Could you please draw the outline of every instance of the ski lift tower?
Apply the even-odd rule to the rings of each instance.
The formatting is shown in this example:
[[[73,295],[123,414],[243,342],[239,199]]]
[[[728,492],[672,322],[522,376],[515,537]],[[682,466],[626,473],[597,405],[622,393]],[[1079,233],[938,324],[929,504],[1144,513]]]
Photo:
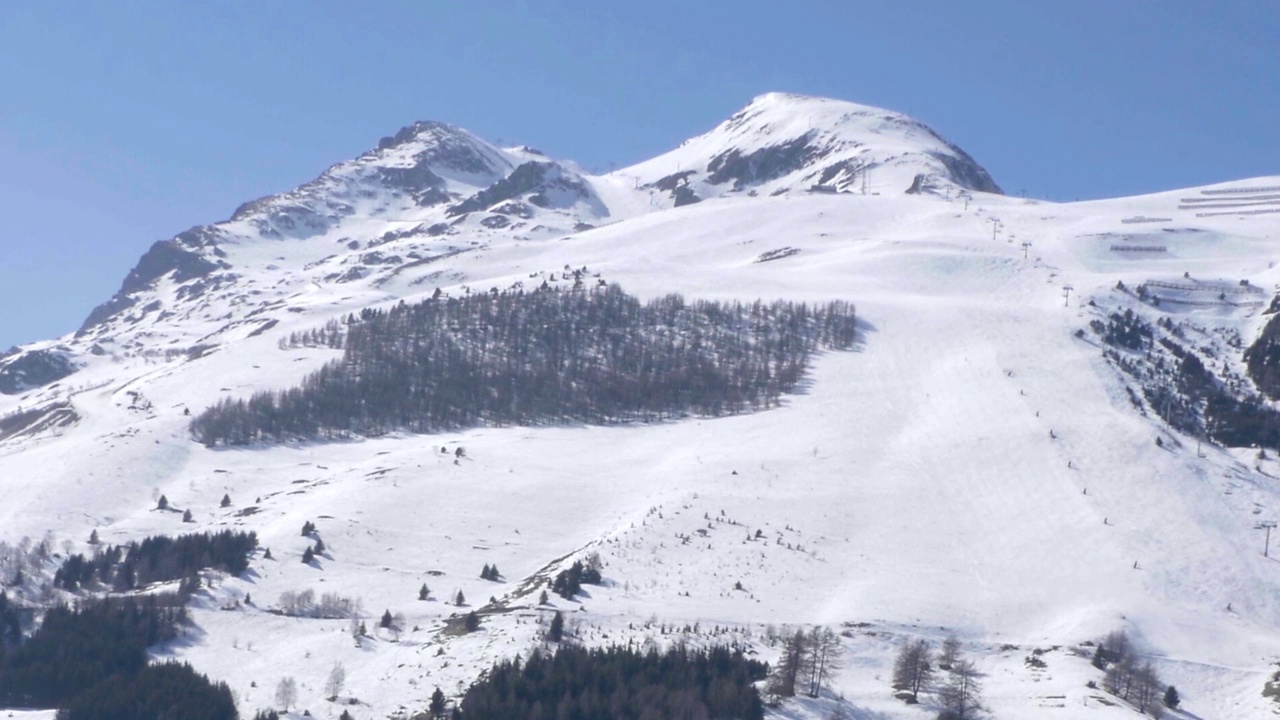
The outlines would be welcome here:
[[[1262,529],[1266,531],[1266,538],[1264,546],[1264,557],[1269,557],[1269,542],[1271,531],[1273,528],[1277,527],[1277,521],[1262,521],[1255,525],[1255,529]]]

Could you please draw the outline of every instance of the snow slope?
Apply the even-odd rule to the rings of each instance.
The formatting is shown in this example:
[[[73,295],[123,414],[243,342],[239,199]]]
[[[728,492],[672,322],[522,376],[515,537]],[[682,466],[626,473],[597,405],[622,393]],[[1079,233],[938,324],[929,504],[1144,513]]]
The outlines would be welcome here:
[[[586,642],[743,642],[772,658],[768,628],[822,624],[845,630],[846,667],[837,685],[856,718],[925,718],[930,708],[898,702],[887,684],[897,640],[956,631],[987,677],[986,699],[994,717],[1112,718],[1132,713],[1084,684],[1101,676],[1072,650],[1114,629],[1127,628],[1199,718],[1260,718],[1279,708],[1260,693],[1280,654],[1280,565],[1262,555],[1257,520],[1277,517],[1280,469],[1249,450],[1196,446],[1136,409],[1093,335],[1076,336],[1096,315],[1129,302],[1114,286],[1192,277],[1279,288],[1280,218],[1266,214],[1215,214],[1186,198],[1257,197],[1279,177],[1131,198],[1064,205],[1004,197],[969,157],[903,115],[833,101],[772,94],[670,154],[600,178],[521,149],[499,150],[456,128],[421,122],[297,191],[255,203],[181,248],[220,267],[185,280],[179,267],[134,284],[127,306],[76,335],[28,347],[63,352],[82,368],[58,383],[0,399],[0,414],[69,402],[77,420],[0,440],[0,542],[52,533],[77,552],[95,527],[105,543],[226,526],[253,529],[273,555],[241,578],[211,578],[189,637],[164,651],[232,684],[244,712],[268,706],[281,676],[298,677],[301,707],[326,718],[342,711],[321,697],[330,667],[344,663],[357,718],[420,710],[435,686],[457,694],[497,657],[529,652],[550,609],[537,607],[537,580],[592,551],[601,554],[608,582],[577,603],[553,597]],[[581,267],[640,296],[854,301],[866,328],[860,351],[819,357],[806,392],[763,414],[622,427],[483,428],[460,433],[248,449],[207,449],[191,441],[184,412],[261,389],[288,387],[338,353],[327,349],[280,350],[279,339],[371,305],[523,285],[571,283],[564,270]],[[272,615],[281,592],[308,589],[360,598],[371,626],[385,609],[405,614],[407,629],[354,644],[346,622]],[[1263,304],[1169,306],[1167,315],[1253,337],[1263,320]],[[456,590],[488,613],[481,633],[457,636],[446,628]],[[303,521],[316,521],[329,552],[313,567],[301,564]],[[872,157],[871,190],[852,174],[821,182],[825,166]],[[678,206],[662,181],[674,160],[700,202]],[[715,170],[753,156],[771,171],[715,182]],[[825,716],[835,699],[791,703],[778,712],[797,718]],[[387,184],[393,167],[414,169],[411,187]],[[196,522],[153,508],[160,493]],[[502,583],[477,578],[484,563],[500,567]],[[760,152],[802,137],[786,157]],[[1025,663],[1034,648],[1044,650],[1045,671]],[[918,174],[933,191],[905,194]]]

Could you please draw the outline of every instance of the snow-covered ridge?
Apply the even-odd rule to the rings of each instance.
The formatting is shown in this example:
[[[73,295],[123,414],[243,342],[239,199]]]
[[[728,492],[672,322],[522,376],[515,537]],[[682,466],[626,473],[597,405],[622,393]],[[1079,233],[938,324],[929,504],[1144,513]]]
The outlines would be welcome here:
[[[499,149],[463,129],[443,123],[421,121],[405,127],[356,159],[337,164],[298,189],[244,203],[226,222],[197,227],[154,245],[122,284],[118,293],[89,314],[78,336],[83,347],[110,342],[126,345],[135,331],[164,332],[192,345],[203,339],[183,332],[195,319],[235,321],[299,293],[338,284],[382,287],[392,278],[411,281],[435,257],[462,251],[483,251],[489,243],[556,236],[724,194],[806,192],[898,193],[908,188],[945,193],[974,190],[998,193],[998,187],[970,157],[918,122],[898,113],[834,100],[773,93],[759,97],[715,129],[654,160],[598,178],[582,173],[574,164],[555,161],[527,148]],[[464,246],[455,240],[461,232],[473,238]]]
[[[968,155],[923,124],[903,114],[843,101],[783,93],[762,95],[708,133],[689,140],[675,150],[616,173],[668,194],[678,205],[740,191],[774,194],[817,188],[831,192],[899,192],[911,186],[918,174],[923,184],[939,192],[958,191],[1001,192],[987,172]]]

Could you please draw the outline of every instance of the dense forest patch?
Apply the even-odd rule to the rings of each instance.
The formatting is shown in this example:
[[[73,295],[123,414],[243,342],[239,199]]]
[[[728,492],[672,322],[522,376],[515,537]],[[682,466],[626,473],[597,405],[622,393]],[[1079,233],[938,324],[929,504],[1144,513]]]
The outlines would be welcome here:
[[[54,586],[73,591],[92,583],[119,591],[126,591],[153,583],[187,579],[203,569],[217,569],[236,576],[248,569],[248,556],[257,546],[256,533],[226,530],[216,533],[187,534],[178,537],[152,536],[124,547],[110,546],[89,558],[81,554],[68,555],[55,575]]]
[[[179,625],[187,621],[183,598],[176,595],[149,595],[138,597],[86,601],[74,608],[54,607],[47,612],[38,630],[26,641],[15,646],[0,646],[0,706],[55,707],[114,675],[138,673],[147,665],[147,647],[176,637]]]
[[[576,718],[580,720],[636,720],[654,718],[700,718],[704,720],[762,720],[762,702],[752,683],[766,677],[767,665],[721,647],[703,651],[678,646],[665,653],[654,651],[643,653],[629,648],[587,649],[567,645],[551,656],[536,652],[522,664],[519,659],[499,663],[465,693],[460,705],[461,720],[554,720],[558,718]]]
[[[856,316],[852,304],[839,301],[816,307],[801,303],[688,302],[674,294],[644,304],[613,285],[587,289],[492,293],[456,298],[438,297],[415,305],[401,304],[389,310],[366,310],[345,324],[316,334],[319,342],[344,348],[344,355],[306,378],[300,387],[278,392],[261,392],[246,400],[227,399],[199,415],[191,425],[195,437],[207,446],[374,436],[396,431],[430,433],[487,425],[603,424],[661,420],[690,415],[714,417],[766,409],[797,388],[813,355],[824,349],[852,349],[856,338]]]
[[[112,676],[73,698],[56,715],[57,720],[135,720],[139,718],[181,718],[185,720],[236,720],[238,714],[232,693],[225,683],[213,683],[186,664],[169,662],[145,667],[137,673]]]

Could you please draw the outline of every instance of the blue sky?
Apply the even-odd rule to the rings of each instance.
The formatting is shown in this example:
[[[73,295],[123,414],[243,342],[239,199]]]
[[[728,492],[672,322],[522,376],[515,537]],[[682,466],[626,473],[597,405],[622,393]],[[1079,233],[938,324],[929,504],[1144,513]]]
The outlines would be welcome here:
[[[909,112],[969,151],[1008,192],[1060,200],[1132,194],[1280,172],[1280,4],[1270,0],[1135,2],[928,1],[646,2],[349,2],[265,0],[205,3],[8,1],[0,5],[0,340],[0,348],[73,331],[93,306],[109,297],[147,246],[194,225],[224,220],[240,202],[297,185],[418,118],[459,123],[488,139],[527,144],[594,169],[640,161],[712,127],[761,92],[779,90],[829,96]]]

